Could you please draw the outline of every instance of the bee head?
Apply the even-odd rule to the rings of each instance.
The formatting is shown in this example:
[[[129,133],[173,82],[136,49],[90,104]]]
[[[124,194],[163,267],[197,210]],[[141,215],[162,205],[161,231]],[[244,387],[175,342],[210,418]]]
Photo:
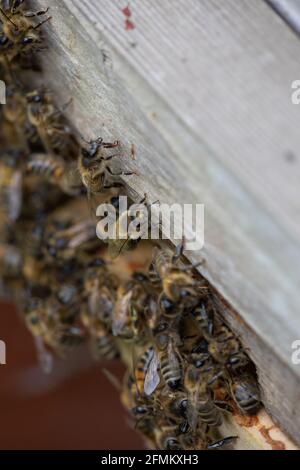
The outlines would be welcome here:
[[[103,141],[102,137],[98,139],[93,141],[88,142],[89,146],[88,149],[84,148],[81,149],[82,161],[83,165],[87,167],[91,165],[91,161],[94,162],[94,161],[97,156],[99,148],[102,146]]]

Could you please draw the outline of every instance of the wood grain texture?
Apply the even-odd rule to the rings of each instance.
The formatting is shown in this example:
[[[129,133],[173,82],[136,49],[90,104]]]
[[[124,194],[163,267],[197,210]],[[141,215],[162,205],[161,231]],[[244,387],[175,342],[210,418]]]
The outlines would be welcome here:
[[[150,201],[205,203],[205,246],[201,253],[189,252],[190,259],[206,258],[206,265],[200,270],[232,306],[224,310],[226,318],[241,336],[257,366],[267,410],[300,443],[300,410],[298,405],[300,396],[300,368],[291,363],[291,344],[300,334],[299,298],[300,276],[299,216],[300,138],[299,131],[300,107],[291,104],[291,82],[300,77],[300,68],[295,58],[300,57],[300,43],[293,33],[266,3],[259,1],[178,0],[159,2],[142,0],[130,2],[134,29],[127,32],[122,8],[128,4],[124,1],[86,0],[53,0],[51,7],[52,22],[47,26],[50,48],[43,56],[49,84],[56,92],[58,102],[63,103],[73,97],[73,105],[68,111],[69,118],[79,133],[90,139],[99,135],[122,141],[125,156],[120,166],[139,168],[140,176],[127,178],[128,188],[138,201],[146,191]],[[132,143],[137,147],[137,160],[133,163],[129,157]],[[47,0],[38,0],[38,5],[47,6]]]

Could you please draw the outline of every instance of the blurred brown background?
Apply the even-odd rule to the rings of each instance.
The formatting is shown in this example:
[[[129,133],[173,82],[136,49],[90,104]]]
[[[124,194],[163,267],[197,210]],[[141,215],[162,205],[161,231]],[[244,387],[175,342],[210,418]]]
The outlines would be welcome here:
[[[143,443],[137,434],[130,428],[128,416],[119,401],[118,392],[102,374],[99,365],[92,363],[86,351],[78,351],[65,360],[55,360],[53,373],[49,375],[44,374],[37,363],[35,347],[31,336],[22,323],[14,308],[8,304],[0,303],[0,339],[5,341],[7,350],[6,365],[0,366],[0,414],[1,418],[0,435],[0,448],[9,450],[18,449],[143,449]],[[108,369],[120,378],[124,371],[120,364],[110,362]]]

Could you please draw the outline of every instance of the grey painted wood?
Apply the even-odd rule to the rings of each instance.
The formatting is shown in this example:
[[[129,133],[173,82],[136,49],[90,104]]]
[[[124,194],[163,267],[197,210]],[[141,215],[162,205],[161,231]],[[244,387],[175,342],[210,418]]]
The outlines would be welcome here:
[[[63,103],[73,97],[73,104],[67,113],[78,132],[88,138],[99,136],[121,140],[125,156],[120,166],[139,169],[140,175],[126,180],[137,201],[146,191],[150,199],[168,203],[187,202],[205,203],[205,246],[201,253],[189,252],[190,259],[206,258],[206,265],[200,270],[232,307],[225,309],[225,317],[241,335],[243,342],[257,366],[267,411],[300,443],[300,418],[299,399],[300,367],[291,363],[291,342],[300,336],[299,293],[300,266],[299,225],[300,203],[299,191],[300,163],[299,107],[291,104],[291,82],[299,77],[300,44],[297,37],[267,5],[259,0],[201,0],[130,1],[134,30],[126,31],[122,8],[128,4],[124,1],[86,0],[53,0],[51,7],[52,22],[47,26],[50,48],[43,55],[49,84],[56,92],[58,102]],[[134,163],[130,158],[132,142],[137,148],[137,159]],[[46,6],[48,0],[39,0],[39,5]]]

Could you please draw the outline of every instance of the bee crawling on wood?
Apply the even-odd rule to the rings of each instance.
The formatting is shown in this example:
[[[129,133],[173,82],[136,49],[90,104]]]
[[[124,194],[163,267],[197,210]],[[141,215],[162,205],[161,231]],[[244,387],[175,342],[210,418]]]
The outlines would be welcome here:
[[[134,172],[120,172],[114,173],[108,162],[114,158],[120,156],[120,154],[106,155],[107,150],[119,147],[119,140],[112,143],[104,142],[102,138],[95,139],[97,140],[86,141],[88,148],[82,148],[78,161],[78,168],[84,185],[87,189],[89,195],[93,195],[98,194],[112,188],[116,188],[123,187],[123,183],[113,181],[113,177],[129,176],[135,174]]]

